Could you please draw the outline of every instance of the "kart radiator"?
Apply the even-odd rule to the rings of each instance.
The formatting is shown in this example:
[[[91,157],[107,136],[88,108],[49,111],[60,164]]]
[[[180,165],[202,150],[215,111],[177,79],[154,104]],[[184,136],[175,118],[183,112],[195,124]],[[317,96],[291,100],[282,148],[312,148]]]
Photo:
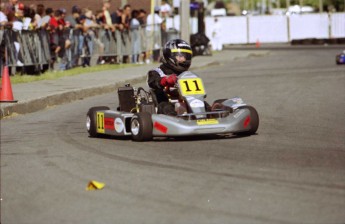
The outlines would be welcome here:
[[[131,112],[132,109],[136,107],[136,105],[134,95],[134,91],[133,87],[128,84],[124,87],[119,87],[118,90],[119,106],[120,111],[129,112]]]

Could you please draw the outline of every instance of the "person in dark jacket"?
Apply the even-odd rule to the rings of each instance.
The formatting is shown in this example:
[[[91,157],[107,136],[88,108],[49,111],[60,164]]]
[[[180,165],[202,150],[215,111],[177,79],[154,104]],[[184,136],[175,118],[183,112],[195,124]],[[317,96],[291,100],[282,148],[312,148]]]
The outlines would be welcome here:
[[[157,68],[149,71],[147,77],[148,86],[152,89],[156,96],[158,105],[158,113],[163,114],[172,115],[176,115],[174,105],[170,103],[164,91],[165,88],[173,87],[177,81],[177,77],[183,72],[188,70],[191,64],[192,58],[192,50],[190,45],[186,41],[179,39],[173,39],[166,43],[163,49],[163,56],[161,60],[162,64]]]

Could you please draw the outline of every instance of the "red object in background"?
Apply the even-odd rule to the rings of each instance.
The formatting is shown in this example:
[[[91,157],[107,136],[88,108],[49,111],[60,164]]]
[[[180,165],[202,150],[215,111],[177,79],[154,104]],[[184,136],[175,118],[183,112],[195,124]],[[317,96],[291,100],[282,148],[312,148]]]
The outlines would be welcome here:
[[[23,3],[18,3],[18,9],[20,10],[24,10],[25,7]]]

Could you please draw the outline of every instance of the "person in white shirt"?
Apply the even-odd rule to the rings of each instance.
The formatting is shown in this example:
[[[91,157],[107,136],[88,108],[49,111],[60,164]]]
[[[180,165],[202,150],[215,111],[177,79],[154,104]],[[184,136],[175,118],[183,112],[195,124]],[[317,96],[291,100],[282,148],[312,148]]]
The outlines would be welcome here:
[[[154,8],[154,14],[149,14],[147,17],[146,35],[147,39],[147,51],[153,51],[154,62],[159,60],[159,53],[161,46],[162,39],[161,38],[161,27],[163,20],[159,15],[160,9],[159,5]],[[149,61],[146,62],[149,63]]]
[[[217,51],[221,51],[223,47],[223,44],[221,38],[222,28],[220,22],[219,24],[218,18],[215,18],[213,27],[212,32],[212,46],[213,50]]]
[[[160,9],[161,13],[161,16],[164,18],[171,16],[172,11],[171,7],[167,2],[166,0],[162,0],[161,3]]]
[[[147,25],[146,30],[149,31],[156,30],[154,31],[160,30],[160,26],[163,21],[163,19],[159,16],[160,8],[159,6],[155,6],[154,10],[154,14],[149,14],[147,17],[146,23]]]
[[[0,26],[3,26],[8,22],[7,17],[1,10],[0,12]]]

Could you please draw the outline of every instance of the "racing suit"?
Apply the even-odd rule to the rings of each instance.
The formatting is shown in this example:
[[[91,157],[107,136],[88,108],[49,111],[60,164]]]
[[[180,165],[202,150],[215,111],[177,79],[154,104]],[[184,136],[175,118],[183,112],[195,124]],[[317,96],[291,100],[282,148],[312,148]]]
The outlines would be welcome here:
[[[165,87],[161,85],[161,79],[166,76],[170,76],[170,75],[174,74],[177,76],[181,74],[181,72],[178,72],[174,71],[163,64],[162,64],[157,68],[149,71],[148,73],[147,80],[148,86],[152,89],[156,96],[158,105],[158,113],[163,114],[172,115],[176,115],[176,112],[173,104],[169,103],[169,101],[166,95],[163,90],[164,88]]]

